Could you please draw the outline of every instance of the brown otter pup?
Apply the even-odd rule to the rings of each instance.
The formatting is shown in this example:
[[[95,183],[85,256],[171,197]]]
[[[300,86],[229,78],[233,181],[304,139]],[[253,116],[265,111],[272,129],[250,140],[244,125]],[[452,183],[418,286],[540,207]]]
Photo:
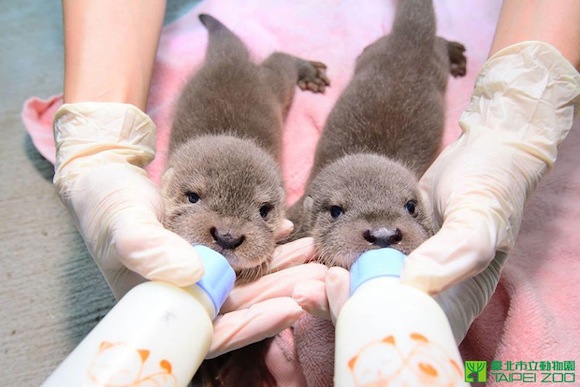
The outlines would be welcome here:
[[[259,65],[252,63],[246,48],[239,38],[214,18],[208,15],[200,15],[200,19],[209,31],[209,41],[204,65],[185,86],[177,105],[171,133],[168,167],[163,177],[162,190],[165,208],[164,225],[190,242],[207,245],[224,255],[236,271],[239,283],[250,282],[264,274],[275,245],[275,238],[280,232],[285,216],[283,183],[278,165],[283,123],[291,103],[296,85],[314,92],[322,92],[328,83],[323,64],[304,60],[279,52],[273,54]]]
[[[316,150],[314,163],[304,195],[288,212],[297,229],[291,238],[312,235],[320,261],[330,266],[341,266],[348,269],[361,254],[371,249],[391,247],[408,254],[433,233],[429,205],[422,202],[417,186],[418,180],[438,154],[444,128],[445,94],[449,71],[454,76],[464,76],[466,61],[462,44],[447,41],[436,36],[435,14],[431,0],[399,0],[392,32],[365,48],[357,60],[353,78],[338,100],[328,117]],[[294,325],[295,346],[308,386],[332,386],[334,363],[334,327],[330,321],[305,316]],[[326,357],[313,356],[322,351],[327,353]]]
[[[314,237],[320,261],[331,266],[337,265],[348,268],[357,257],[365,251],[389,246],[408,254],[432,234],[430,211],[421,200],[417,188],[417,181],[438,154],[444,128],[445,94],[449,71],[454,76],[464,76],[466,62],[463,45],[436,37],[435,14],[431,0],[407,0],[399,2],[391,34],[383,37],[367,47],[357,59],[354,76],[329,115],[317,146],[314,163],[304,196],[290,209],[290,218],[297,227],[292,239],[310,234]]]
[[[329,83],[322,63],[308,61],[280,52],[274,53],[259,65],[252,63],[248,51],[240,39],[216,19],[208,15],[200,15],[200,20],[210,33],[204,65],[186,84],[179,99],[172,126],[168,166],[162,180],[162,192],[165,212],[164,225],[193,244],[203,244],[224,255],[236,272],[238,284],[251,282],[267,272],[277,237],[281,234],[285,218],[283,183],[278,165],[283,123],[289,109],[297,83],[303,91],[322,92]],[[203,363],[200,373],[206,385],[222,385],[227,386],[275,384],[264,362],[264,353],[270,341],[263,341]],[[253,367],[246,367],[249,360]]]

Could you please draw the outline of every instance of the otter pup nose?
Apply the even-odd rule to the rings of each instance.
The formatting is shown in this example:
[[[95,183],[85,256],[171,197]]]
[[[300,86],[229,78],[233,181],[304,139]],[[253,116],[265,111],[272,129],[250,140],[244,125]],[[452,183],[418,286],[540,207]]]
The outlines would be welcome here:
[[[379,228],[365,230],[363,234],[364,239],[374,245],[382,247],[387,247],[391,245],[402,241],[403,237],[402,233],[398,227],[392,230],[384,227]]]
[[[216,227],[212,227],[210,231],[213,238],[217,243],[221,247],[225,249],[234,249],[238,247],[242,244],[245,239],[245,235],[237,235],[236,233],[229,230],[225,231],[218,230]]]

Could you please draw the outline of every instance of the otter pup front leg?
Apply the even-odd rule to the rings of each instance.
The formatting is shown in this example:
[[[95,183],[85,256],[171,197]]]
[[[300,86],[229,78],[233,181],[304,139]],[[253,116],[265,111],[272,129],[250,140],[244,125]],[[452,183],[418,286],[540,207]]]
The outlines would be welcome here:
[[[262,62],[260,66],[263,76],[281,104],[283,111],[283,117],[285,118],[290,107],[294,95],[296,84],[303,90],[308,90],[315,93],[324,93],[326,87],[330,85],[330,81],[325,73],[326,65],[321,62],[305,60],[282,52],[275,52]]]
[[[465,46],[458,42],[451,41],[447,41],[447,50],[449,58],[450,66],[450,74],[454,77],[462,77],[466,75],[466,64],[467,60],[464,54],[465,50]]]
[[[301,90],[309,90],[315,93],[324,93],[327,86],[330,86],[330,81],[326,74],[326,69],[327,67],[324,63],[316,61],[307,61],[299,59],[298,70],[298,85]]]

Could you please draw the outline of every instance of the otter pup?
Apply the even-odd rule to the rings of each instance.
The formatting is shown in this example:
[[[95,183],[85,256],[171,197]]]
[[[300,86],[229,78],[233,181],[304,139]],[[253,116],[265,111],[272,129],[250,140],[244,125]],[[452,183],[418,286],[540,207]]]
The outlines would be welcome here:
[[[236,272],[237,284],[249,283],[266,273],[275,245],[275,240],[282,234],[285,217],[284,187],[278,164],[281,145],[283,123],[289,109],[297,83],[301,89],[322,93],[329,84],[323,63],[304,60],[281,52],[274,53],[259,65],[252,63],[248,51],[240,39],[215,18],[203,14],[198,17],[210,33],[204,65],[185,85],[177,105],[171,133],[168,166],[162,180],[162,194],[164,201],[164,225],[190,242],[205,245],[223,254]],[[263,361],[270,341],[263,341],[203,363],[196,379],[201,378],[206,385],[217,386],[276,384]],[[246,367],[249,360],[253,367]]]
[[[431,0],[399,0],[392,32],[366,47],[357,59],[353,78],[338,100],[328,117],[316,150],[314,162],[304,195],[290,210],[290,218],[297,226],[293,238],[310,235],[314,237],[320,261],[330,266],[338,265],[349,269],[354,260],[365,251],[389,246],[408,254],[433,233],[429,210],[421,200],[417,188],[417,180],[426,170],[438,153],[444,128],[445,94],[449,71],[454,76],[465,76],[464,46],[436,36],[435,14]]]
[[[170,141],[168,166],[162,180],[162,193],[165,208],[164,225],[190,242],[207,245],[225,256],[236,272],[238,284],[253,281],[265,273],[275,245],[275,237],[279,235],[285,218],[283,181],[278,167],[283,122],[289,109],[296,85],[314,92],[322,92],[329,83],[322,63],[303,60],[277,51],[259,65],[252,63],[246,48],[240,39],[215,18],[202,14],[199,18],[210,33],[204,66],[188,81],[182,92],[175,112]]]
[[[365,251],[389,246],[408,254],[433,233],[429,205],[422,202],[417,186],[418,180],[438,154],[444,128],[445,94],[449,71],[454,76],[465,76],[464,48],[460,43],[450,42],[436,36],[435,12],[431,0],[399,0],[392,32],[366,47],[357,59],[353,77],[330,113],[317,146],[314,162],[304,195],[288,212],[296,227],[291,238],[312,235],[319,260],[330,266],[341,266],[347,269]],[[308,385],[332,385],[334,357],[334,325],[329,321],[306,316],[294,325],[295,346]],[[315,356],[326,351],[327,357]]]

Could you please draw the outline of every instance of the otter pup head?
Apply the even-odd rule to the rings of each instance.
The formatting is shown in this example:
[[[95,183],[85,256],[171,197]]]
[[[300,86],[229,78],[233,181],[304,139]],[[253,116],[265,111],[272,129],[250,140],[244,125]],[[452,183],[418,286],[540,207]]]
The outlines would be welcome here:
[[[417,187],[417,179],[413,173],[402,164],[382,156],[371,154],[358,154],[343,157],[322,169],[311,183],[304,201],[303,220],[313,235],[320,261],[329,266],[341,266],[348,269],[364,251],[386,247],[391,247],[408,254],[432,234],[432,226],[430,213],[421,201]]]
[[[250,282],[265,274],[275,246],[275,240],[284,222],[284,190],[280,172],[274,159],[250,140],[221,135],[196,138],[185,143],[172,152],[167,169],[163,177],[162,194],[164,201],[164,226],[183,237],[192,244],[203,244],[223,254],[237,273],[238,283]]]

